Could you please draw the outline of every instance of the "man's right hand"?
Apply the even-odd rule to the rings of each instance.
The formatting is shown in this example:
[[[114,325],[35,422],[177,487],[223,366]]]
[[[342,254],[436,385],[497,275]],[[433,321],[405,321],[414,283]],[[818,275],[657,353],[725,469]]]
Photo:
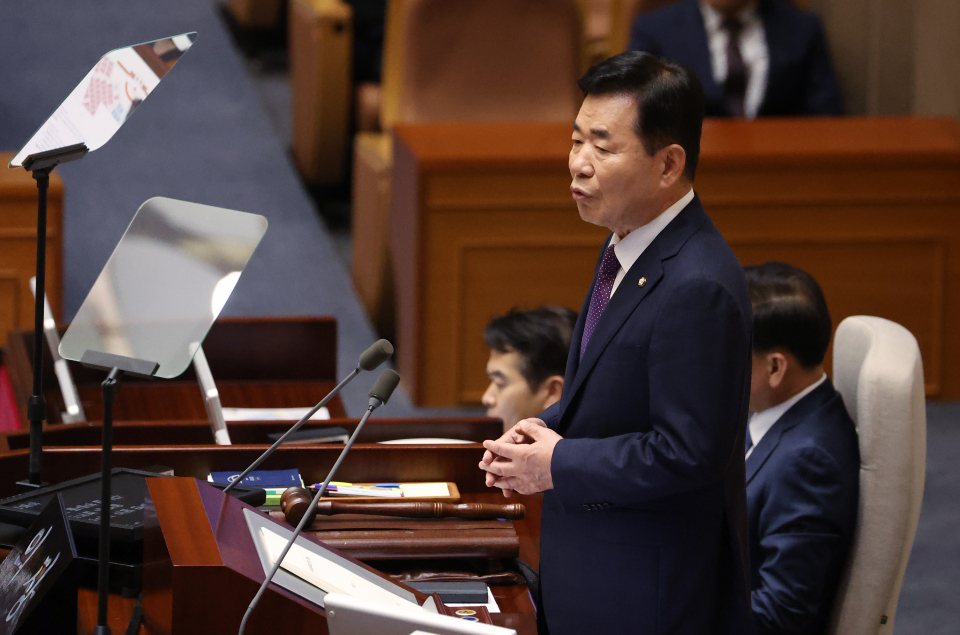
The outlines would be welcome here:
[[[533,439],[523,433],[520,429],[520,424],[525,421],[543,427],[547,427],[545,422],[540,419],[535,418],[531,418],[522,421],[506,432],[497,441],[503,443],[520,445],[532,443]],[[509,461],[509,460],[499,456],[488,450],[486,450],[480,464],[486,465],[490,465],[497,461]],[[487,471],[485,475],[485,484],[489,487],[496,487],[497,476]],[[502,490],[505,497],[509,497],[513,494],[513,489],[505,488]]]

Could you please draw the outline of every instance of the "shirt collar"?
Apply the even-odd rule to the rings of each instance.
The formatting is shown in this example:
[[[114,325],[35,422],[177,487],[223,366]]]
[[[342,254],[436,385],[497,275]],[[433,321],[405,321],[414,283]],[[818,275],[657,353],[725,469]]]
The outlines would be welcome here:
[[[650,222],[632,231],[621,240],[614,232],[609,243],[614,246],[615,253],[623,271],[628,271],[639,257],[658,235],[694,198],[694,192],[692,188],[688,193]]]
[[[761,439],[790,408],[826,381],[828,375],[824,374],[820,379],[785,401],[770,408],[752,415],[749,422],[749,430],[753,445],[747,455],[758,445]]]
[[[716,32],[720,30],[724,18],[724,14],[714,8],[706,2],[701,0],[699,4],[706,28],[710,32]],[[758,2],[751,2],[736,15],[745,26],[758,17]]]

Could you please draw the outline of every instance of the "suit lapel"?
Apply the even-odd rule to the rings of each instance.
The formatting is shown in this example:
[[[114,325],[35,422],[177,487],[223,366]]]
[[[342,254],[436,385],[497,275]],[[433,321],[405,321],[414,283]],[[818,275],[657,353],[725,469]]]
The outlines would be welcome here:
[[[663,275],[662,261],[675,255],[692,234],[700,228],[707,218],[699,199],[697,195],[661,232],[634,263],[621,281],[599,320],[582,359],[578,358],[583,326],[593,289],[592,285],[577,322],[577,328],[568,358],[559,422],[563,417],[567,408],[593,367],[613,338],[643,299],[657,287]],[[641,276],[647,279],[642,288],[638,283]]]
[[[794,427],[824,405],[836,393],[829,378],[819,386],[794,405],[784,414],[780,418],[761,439],[746,461],[746,482],[750,483],[778,446],[784,433]]]

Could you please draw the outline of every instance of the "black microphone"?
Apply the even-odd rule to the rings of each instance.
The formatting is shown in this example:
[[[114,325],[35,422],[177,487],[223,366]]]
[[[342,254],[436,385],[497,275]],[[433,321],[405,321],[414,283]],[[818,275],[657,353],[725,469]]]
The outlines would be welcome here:
[[[362,353],[359,358],[358,366],[315,406],[309,411],[233,481],[226,486],[222,491],[227,494],[235,485],[240,483],[249,473],[255,469],[267,458],[290,436],[294,433],[322,407],[326,405],[345,386],[362,371],[372,370],[379,366],[392,356],[394,349],[389,341],[382,339],[376,342]],[[391,394],[393,389],[389,389]]]
[[[400,377],[396,372],[386,368],[368,394],[369,400],[367,409],[321,486],[314,497],[287,543],[245,613],[241,623],[238,635],[243,635],[249,617],[281,565],[288,552],[303,529],[315,516],[317,506],[325,491],[367,420],[375,409],[386,403],[400,382]]]

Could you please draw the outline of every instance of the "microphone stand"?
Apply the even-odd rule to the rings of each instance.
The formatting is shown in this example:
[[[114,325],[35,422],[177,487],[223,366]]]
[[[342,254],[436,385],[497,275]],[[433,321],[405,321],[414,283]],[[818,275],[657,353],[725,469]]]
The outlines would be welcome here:
[[[234,480],[228,484],[222,491],[226,494],[236,485],[242,482],[247,475],[255,469],[279,447],[290,435],[294,433],[320,409],[326,405],[331,399],[339,393],[341,389],[356,377],[362,370],[359,365],[348,375],[316,405],[285,433]],[[348,448],[356,434],[356,430],[347,445]],[[365,421],[370,411],[369,409],[362,421]],[[363,425],[361,423],[357,430]]]
[[[42,391],[43,361],[43,330],[45,283],[45,264],[47,221],[47,196],[50,174],[57,165],[82,158],[89,151],[85,144],[81,143],[65,147],[33,154],[27,157],[23,162],[23,168],[31,173],[38,187],[36,281],[33,352],[33,391],[27,403],[27,417],[30,422],[29,457],[29,480],[17,482],[21,488],[34,489],[44,486],[41,475],[42,433],[42,424],[46,417],[46,406]]]
[[[391,372],[398,382],[400,377],[388,370],[381,375],[381,379],[371,392],[368,407],[337,459],[287,543],[247,609],[242,619],[238,635],[243,635],[249,617],[280,567],[287,554],[304,528],[312,518],[319,502],[325,491],[366,422],[375,409],[383,405],[389,397],[396,385],[384,391],[377,391],[377,387],[381,385],[385,377]],[[386,394],[375,394],[377,392]],[[242,480],[238,478],[236,482]]]

